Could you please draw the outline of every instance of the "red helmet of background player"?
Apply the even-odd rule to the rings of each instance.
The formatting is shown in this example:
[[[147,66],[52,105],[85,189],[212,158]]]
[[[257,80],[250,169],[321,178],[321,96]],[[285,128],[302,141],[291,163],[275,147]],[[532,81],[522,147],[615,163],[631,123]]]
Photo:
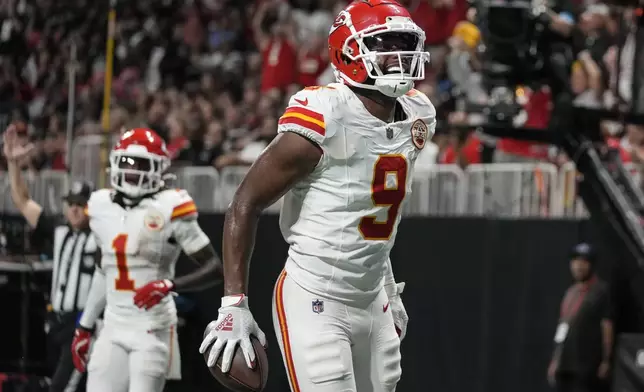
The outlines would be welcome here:
[[[429,61],[429,53],[424,51],[425,34],[422,29],[413,22],[408,11],[395,0],[356,0],[339,13],[330,31],[328,40],[331,63],[340,82],[356,87],[378,91],[389,97],[400,97],[413,88],[415,80],[422,80],[425,76],[425,63]]]
[[[111,184],[113,188],[129,197],[134,198],[157,192],[164,186],[162,176],[170,165],[170,161],[164,140],[153,130],[145,128],[136,128],[123,133],[117,144],[110,153],[110,172]]]

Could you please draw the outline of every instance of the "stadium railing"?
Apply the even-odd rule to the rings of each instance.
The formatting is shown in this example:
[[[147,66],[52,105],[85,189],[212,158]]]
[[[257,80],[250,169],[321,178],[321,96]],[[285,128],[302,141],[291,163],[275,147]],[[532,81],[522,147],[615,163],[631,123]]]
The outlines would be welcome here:
[[[472,165],[462,169],[455,165],[437,165],[429,170],[415,172],[412,191],[403,207],[403,214],[407,216],[483,216],[516,218],[520,217],[537,218],[585,218],[587,214],[583,203],[576,195],[576,172],[574,164],[565,164],[560,168],[548,163],[504,163]],[[186,189],[192,195],[201,212],[214,213],[225,211],[232,200],[235,192],[247,171],[248,167],[229,167],[219,171],[211,167],[180,167],[173,170],[176,177],[174,186]],[[26,173],[25,177],[32,196],[48,213],[57,214],[62,213],[60,199],[67,191],[71,178],[95,181],[100,172],[74,168],[71,177],[65,172],[47,170],[34,174]],[[0,171],[0,213],[18,214],[11,200],[9,179],[6,173]],[[640,167],[628,163],[627,168],[632,172],[637,184],[641,179]],[[280,212],[281,200],[268,209],[268,213]]]
[[[560,199],[557,187],[558,170],[555,165],[548,163],[501,163],[497,164],[477,164],[468,166],[465,171],[467,188],[466,214],[503,217],[556,217],[561,216]]]
[[[65,171],[43,170],[37,173],[25,172],[24,178],[29,190],[31,197],[41,205],[46,213],[57,214],[62,214],[62,206],[61,197],[65,195],[69,188],[69,176]],[[9,178],[6,172],[0,172],[0,213],[19,213],[15,207],[11,198],[10,183]]]
[[[559,183],[558,186],[560,193],[560,198],[562,205],[562,215],[567,217],[586,218],[590,216],[581,198],[577,197],[577,177],[580,175],[577,171],[573,162],[569,162],[560,167],[558,179]],[[632,174],[634,182],[641,187],[642,185],[642,166],[630,162],[624,164],[626,170]]]

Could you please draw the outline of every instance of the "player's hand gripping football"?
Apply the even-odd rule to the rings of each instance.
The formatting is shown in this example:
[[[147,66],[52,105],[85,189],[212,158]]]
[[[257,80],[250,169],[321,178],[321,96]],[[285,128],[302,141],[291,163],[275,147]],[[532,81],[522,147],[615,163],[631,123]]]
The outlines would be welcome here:
[[[409,319],[400,295],[404,292],[405,283],[401,282],[391,286],[391,287],[386,286],[385,288],[388,298],[393,317],[396,330],[402,342],[406,334],[408,321]]]
[[[230,369],[236,345],[239,344],[247,364],[252,370],[255,366],[255,353],[250,339],[251,335],[255,336],[264,347],[266,347],[266,337],[254,319],[248,307],[248,297],[241,295],[227,296],[222,298],[222,303],[217,320],[212,322],[206,327],[205,336],[199,350],[202,355],[212,344],[207,363],[208,367],[214,367],[223,349],[221,368],[222,373],[227,373]]]
[[[162,299],[168,295],[174,286],[173,282],[167,279],[150,282],[136,290],[134,297],[134,303],[137,307],[142,308],[147,310],[158,304]]]
[[[93,333],[91,330],[82,327],[78,327],[75,331],[74,336],[71,347],[73,364],[78,371],[82,373],[86,372],[86,367],[88,359],[88,355],[92,337]]]

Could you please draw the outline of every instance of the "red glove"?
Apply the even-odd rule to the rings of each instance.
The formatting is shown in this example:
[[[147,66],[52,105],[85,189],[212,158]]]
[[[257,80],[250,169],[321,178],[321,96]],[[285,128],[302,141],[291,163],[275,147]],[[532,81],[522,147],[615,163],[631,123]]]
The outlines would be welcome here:
[[[82,373],[86,371],[86,367],[88,359],[88,354],[90,346],[92,336],[93,332],[90,330],[82,327],[78,327],[75,332],[71,347],[73,363],[76,369]]]
[[[136,290],[134,297],[134,303],[137,307],[146,309],[147,310],[156,305],[173,289],[174,285],[172,281],[166,279],[164,280],[159,280],[151,282]]]

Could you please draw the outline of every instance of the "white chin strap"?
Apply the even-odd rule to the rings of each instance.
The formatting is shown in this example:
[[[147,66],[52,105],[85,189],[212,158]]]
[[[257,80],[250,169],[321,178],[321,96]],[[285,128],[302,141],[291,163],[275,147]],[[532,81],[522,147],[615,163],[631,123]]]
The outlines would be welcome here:
[[[397,98],[404,95],[414,88],[414,82],[410,80],[401,80],[379,79],[375,79],[375,86],[377,90],[388,97]]]
[[[395,98],[401,97],[413,89],[415,84],[413,80],[393,79],[384,79],[380,78],[374,79],[374,84],[368,84],[358,83],[343,75],[340,71],[334,70],[338,82],[350,85],[354,87],[377,91],[388,97]]]

